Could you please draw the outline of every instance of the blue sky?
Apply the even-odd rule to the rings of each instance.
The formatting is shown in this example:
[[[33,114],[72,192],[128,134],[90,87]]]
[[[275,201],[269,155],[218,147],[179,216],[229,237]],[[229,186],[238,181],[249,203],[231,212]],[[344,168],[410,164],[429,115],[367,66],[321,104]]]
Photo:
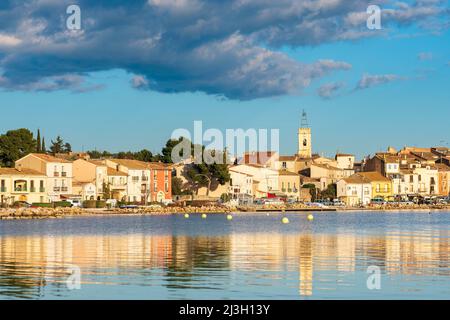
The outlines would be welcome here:
[[[48,144],[58,134],[70,142],[75,150],[138,150],[145,147],[157,153],[176,128],[193,129],[193,120],[202,120],[204,128],[268,128],[280,129],[280,149],[283,154],[293,154],[296,150],[296,134],[302,108],[306,110],[313,133],[313,151],[330,156],[337,151],[354,153],[359,157],[392,146],[416,145],[425,146],[450,144],[450,64],[449,6],[447,1],[424,0],[397,7],[387,2],[385,8],[396,8],[386,14],[386,26],[377,35],[371,35],[362,27],[346,22],[351,14],[361,12],[363,5],[353,9],[337,0],[326,17],[297,20],[297,16],[286,16],[280,21],[267,20],[263,27],[250,19],[235,29],[227,21],[255,12],[290,8],[295,2],[284,0],[279,2],[277,8],[270,8],[271,2],[260,1],[255,5],[228,12],[213,0],[208,3],[207,12],[214,16],[218,11],[214,24],[222,24],[218,31],[198,24],[206,19],[202,0],[150,1],[129,8],[116,1],[93,8],[86,1],[80,1],[85,26],[84,33],[67,40],[60,28],[60,21],[48,13],[59,12],[63,4],[49,0],[26,13],[19,13],[11,0],[0,6],[0,17],[10,17],[9,24],[0,24],[0,132],[21,127],[36,131],[39,127]],[[117,8],[133,16],[143,11],[149,14],[138,21],[126,22],[110,18]],[[304,34],[295,27],[301,24],[315,26],[312,31]],[[132,46],[143,39],[157,39],[149,46]],[[340,33],[328,29],[330,21],[339,22]],[[361,32],[351,38],[341,37],[349,31]],[[176,16],[176,22],[167,22],[162,16]],[[147,25],[143,22],[149,15],[157,20]],[[280,22],[285,31],[277,33]],[[313,37],[308,34],[319,29]],[[189,28],[196,30],[186,33]]]

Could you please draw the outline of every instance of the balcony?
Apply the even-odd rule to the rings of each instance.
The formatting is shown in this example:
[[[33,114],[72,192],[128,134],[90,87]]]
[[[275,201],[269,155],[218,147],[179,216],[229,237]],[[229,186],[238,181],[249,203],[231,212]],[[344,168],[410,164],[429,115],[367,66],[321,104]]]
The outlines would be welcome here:
[[[53,175],[55,177],[59,177],[59,172],[54,172]]]
[[[61,191],[63,192],[67,192],[68,191],[68,187],[61,187]]]
[[[147,176],[142,176],[141,179],[143,181],[148,181],[149,180]]]
[[[59,187],[55,187],[53,188],[54,192],[60,192],[61,190],[61,188]]]
[[[15,187],[14,190],[16,192],[27,192],[27,188],[25,187]]]
[[[40,187],[39,190],[39,192],[43,193],[44,191],[45,193],[45,188],[44,187]]]
[[[30,192],[36,192],[36,188],[34,187],[30,187]]]
[[[5,187],[0,187],[0,192],[5,193],[7,192],[7,188]]]
[[[61,177],[67,177],[67,172],[61,172]]]

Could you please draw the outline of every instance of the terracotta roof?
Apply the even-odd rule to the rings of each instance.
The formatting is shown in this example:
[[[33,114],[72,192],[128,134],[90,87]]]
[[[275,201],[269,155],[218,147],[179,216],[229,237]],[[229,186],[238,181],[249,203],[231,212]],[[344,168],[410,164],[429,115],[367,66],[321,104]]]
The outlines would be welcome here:
[[[158,162],[146,162],[137,160],[127,159],[108,159],[108,160],[126,167],[132,170],[137,170],[156,169],[154,170],[170,169],[172,165]]]
[[[87,184],[94,183],[95,181],[96,180],[86,181],[81,181],[73,180],[72,182],[72,186],[81,186]]]
[[[343,169],[328,165],[329,164],[324,164],[312,163],[311,166],[314,166],[330,170],[343,170]]]
[[[357,173],[349,177],[343,179],[346,183],[359,184],[367,184],[371,182],[369,179],[364,176]]]
[[[279,175],[290,176],[299,176],[299,174],[286,170],[280,170],[278,171]]]
[[[286,156],[280,155],[279,157],[279,161],[295,161],[297,158],[298,157],[294,155],[292,156]]]
[[[433,166],[437,169],[442,172],[443,171],[450,171],[450,166],[447,165],[442,163],[437,163]]]
[[[355,175],[360,175],[366,178],[372,182],[379,181],[390,181],[389,179],[378,172],[360,172]]]
[[[28,155],[32,155],[46,162],[57,163],[70,163],[72,162],[64,159],[58,158],[57,158],[53,156],[46,154],[35,153],[31,153]]]
[[[264,151],[262,152],[251,152],[245,153],[243,158],[242,161],[243,164],[267,164],[267,163],[270,159],[270,158],[276,154],[276,152],[270,151]]]
[[[110,176],[129,176],[126,173],[119,171],[116,170],[108,167],[107,170],[107,175]]]
[[[352,154],[338,153],[337,152],[336,157],[351,157],[355,155]]]
[[[18,175],[22,176],[31,175],[40,176],[44,176],[46,175],[42,173],[31,169],[23,169],[19,170],[15,168],[0,168],[0,175]]]
[[[96,159],[93,159],[89,160],[84,160],[92,164],[99,166],[106,166],[105,162],[104,160]]]

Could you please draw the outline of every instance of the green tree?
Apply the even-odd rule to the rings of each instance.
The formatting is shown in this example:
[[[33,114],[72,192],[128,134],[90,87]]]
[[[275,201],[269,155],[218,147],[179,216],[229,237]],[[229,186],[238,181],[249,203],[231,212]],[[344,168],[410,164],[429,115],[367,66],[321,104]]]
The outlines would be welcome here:
[[[51,140],[52,146],[51,144],[50,150],[53,155],[60,153],[63,153],[64,149],[64,142],[62,138],[58,135],[55,141]]]
[[[153,153],[146,149],[143,149],[143,150],[136,152],[134,155],[135,160],[143,161],[145,162],[149,162],[153,161]]]
[[[33,136],[33,134],[30,130],[23,128],[20,129],[7,131],[6,134],[0,135],[0,162],[3,166],[12,167],[14,166],[15,161],[30,153],[36,152],[36,141]]]
[[[313,184],[306,184],[301,187],[303,188],[309,189],[309,191],[311,196],[311,200],[314,201],[315,201],[317,197],[317,193],[316,186]]]
[[[37,132],[36,143],[37,143],[36,150],[37,153],[41,153],[42,152],[41,141],[40,132],[39,128]]]
[[[173,177],[172,180],[172,185],[171,183],[172,190],[172,194],[175,195],[181,195],[183,194],[182,185],[183,187],[183,182],[181,178],[177,177]]]
[[[320,192],[320,197],[323,199],[327,199],[331,200],[336,198],[337,196],[337,188],[336,184],[331,184],[329,185],[328,185],[327,189],[324,190]]]
[[[220,163],[206,163],[203,158],[205,152],[205,148],[206,147],[202,146],[203,151],[201,155],[196,155],[196,157],[201,156],[202,161],[199,163],[198,158],[189,168],[186,173],[187,177],[195,184],[199,187],[207,187],[207,194],[208,196],[210,191],[212,183],[216,182],[223,185],[230,180],[230,175],[228,169],[228,161],[227,152],[220,151],[214,150],[210,150],[211,156],[214,157],[217,155],[217,158],[221,158]]]
[[[45,144],[45,139],[43,136],[42,140],[41,149],[41,153],[45,153],[47,152]]]
[[[172,156],[172,152],[174,147],[176,146],[184,140],[187,140],[187,143],[189,143],[191,148],[190,149],[191,154],[187,155],[183,154],[179,154],[181,158],[187,158],[193,154],[193,145],[189,139],[182,137],[178,138],[180,139],[169,139],[166,143],[165,147],[161,150],[161,155],[158,155],[159,159],[157,160],[166,163],[173,163]]]
[[[68,153],[72,152],[72,148],[70,144],[71,143],[65,143],[63,147],[63,151],[64,153]]]
[[[102,185],[103,191],[103,199],[106,200],[110,199],[111,197],[111,191],[110,184],[105,182],[104,181]]]

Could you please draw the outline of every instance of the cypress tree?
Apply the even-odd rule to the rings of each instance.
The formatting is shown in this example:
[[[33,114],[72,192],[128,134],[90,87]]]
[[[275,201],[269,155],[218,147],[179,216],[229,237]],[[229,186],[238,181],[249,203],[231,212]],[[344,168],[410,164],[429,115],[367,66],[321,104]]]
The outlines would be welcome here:
[[[36,152],[39,153],[41,153],[42,152],[41,143],[40,131],[38,128],[37,135],[37,139],[36,137],[37,143]]]
[[[46,153],[45,140],[44,136],[42,139],[41,149],[41,153]]]

